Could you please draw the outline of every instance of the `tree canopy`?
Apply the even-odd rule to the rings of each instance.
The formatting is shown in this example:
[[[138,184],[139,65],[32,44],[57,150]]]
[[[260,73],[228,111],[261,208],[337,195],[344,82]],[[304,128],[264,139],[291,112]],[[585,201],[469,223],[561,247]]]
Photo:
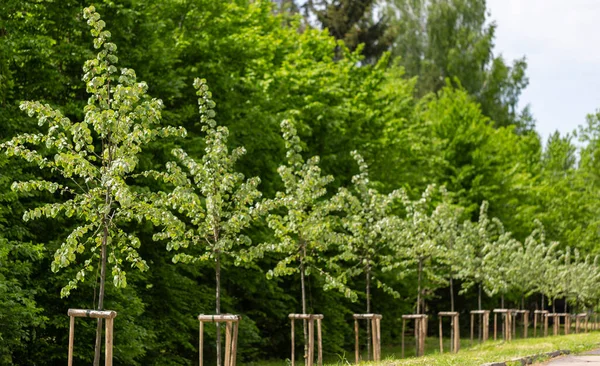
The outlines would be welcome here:
[[[446,311],[457,302],[463,311],[502,306],[541,308],[564,306],[582,311],[598,307],[598,281],[600,112],[592,113],[573,134],[555,134],[542,143],[527,109],[518,110],[520,93],[527,86],[526,60],[507,61],[494,46],[495,24],[489,20],[484,0],[292,1],[136,0],[102,2],[84,12],[79,1],[27,2],[12,0],[0,2],[0,326],[0,363],[20,365],[66,363],[67,308],[107,308],[118,311],[115,359],[126,365],[189,365],[197,358],[197,313],[241,313],[239,360],[288,357],[288,313],[316,311],[324,314],[324,349],[334,354],[350,347],[351,313],[375,310],[384,315],[383,336],[393,342],[399,335],[392,320],[410,312]],[[94,357],[94,345],[81,343],[76,362],[90,363]],[[96,324],[81,323],[76,334],[89,341],[96,334]],[[215,342],[220,332],[211,327],[206,337]],[[218,358],[215,347],[205,357]]]

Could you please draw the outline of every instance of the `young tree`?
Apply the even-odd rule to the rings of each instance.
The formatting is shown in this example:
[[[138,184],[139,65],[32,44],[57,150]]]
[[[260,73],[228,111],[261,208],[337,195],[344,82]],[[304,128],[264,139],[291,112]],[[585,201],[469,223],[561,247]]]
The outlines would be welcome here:
[[[599,273],[597,269],[598,257],[593,258],[589,255],[583,256],[575,249],[573,268],[570,272],[573,280],[571,286],[573,299],[572,303],[575,307],[576,311],[583,311],[587,305],[593,304],[593,302],[600,277]]]
[[[417,293],[416,313],[419,314],[425,310],[424,280],[427,280],[427,289],[432,291],[447,283],[439,268],[444,259],[448,255],[444,244],[447,234],[442,230],[448,226],[444,222],[447,218],[446,214],[445,203],[438,205],[432,210],[431,206],[436,188],[431,185],[422,193],[421,199],[413,201],[406,196],[402,197],[406,212],[406,218],[403,223],[403,227],[398,236],[399,240],[405,243],[406,247],[402,248],[403,254],[398,253],[397,258],[401,258],[402,254],[406,256],[410,262],[417,265],[417,280],[418,284]]]
[[[325,279],[325,289],[337,288],[345,292],[348,297],[352,296],[350,291],[344,283],[321,267],[318,257],[326,250],[334,238],[334,234],[329,216],[331,205],[324,197],[327,192],[326,186],[333,181],[333,176],[322,176],[318,156],[312,157],[305,161],[301,154],[302,148],[300,139],[292,122],[286,120],[281,123],[281,127],[287,150],[287,165],[280,166],[278,171],[284,183],[285,191],[277,192],[273,205],[283,210],[279,212],[275,211],[267,216],[267,224],[274,232],[276,243],[265,243],[254,249],[258,252],[270,251],[282,254],[283,258],[277,263],[274,269],[268,271],[267,278],[292,275],[296,273],[300,274],[302,312],[307,314],[307,307],[305,277],[309,275],[314,270]],[[305,320],[304,327],[305,353],[307,342],[307,325]]]
[[[509,264],[507,272],[508,281],[511,285],[512,290],[518,294],[520,298],[520,308],[524,310],[525,298],[535,290],[537,278],[534,275],[535,271],[533,263],[536,263],[542,253],[541,249],[530,235],[523,244],[518,241],[512,252],[508,253],[509,257]],[[537,235],[536,230],[531,235]]]
[[[214,109],[215,103],[204,79],[195,79],[194,86],[197,91],[202,130],[205,134],[205,153],[199,163],[181,149],[174,149],[173,154],[184,168],[173,162],[167,164],[167,169],[165,173],[154,172],[150,173],[176,186],[168,195],[160,194],[154,199],[184,215],[190,223],[185,231],[179,232],[177,237],[173,237],[173,231],[155,234],[155,239],[169,239],[167,250],[183,250],[191,246],[194,254],[178,253],[173,257],[174,263],[183,262],[214,261],[216,285],[215,290],[215,314],[221,314],[221,264],[223,254],[233,257],[236,263],[249,261],[247,257],[240,255],[240,246],[251,245],[251,239],[244,233],[263,206],[258,203],[261,193],[258,189],[260,179],[256,177],[245,180],[243,174],[236,172],[235,165],[238,160],[246,151],[242,146],[230,152],[227,145],[229,130],[223,126],[217,126]],[[217,323],[216,342],[217,365],[221,365],[221,337],[219,323]]]
[[[394,202],[402,195],[401,191],[394,191],[386,195],[373,188],[369,176],[369,167],[363,158],[356,150],[352,154],[359,167],[359,173],[352,178],[353,187],[352,191],[342,187],[332,200],[332,204],[339,210],[345,213],[342,222],[345,233],[340,244],[340,254],[332,258],[334,262],[343,261],[349,265],[345,270],[345,278],[365,274],[365,293],[366,313],[372,313],[371,298],[372,281],[376,282],[377,286],[394,295],[399,296],[393,289],[375,277],[374,271],[390,265],[394,260],[388,237],[392,228],[389,224]],[[370,323],[367,321],[367,333],[369,338],[367,342],[367,354],[370,354]]]
[[[439,234],[441,243],[444,247],[445,255],[441,260],[448,272],[447,274],[449,285],[451,307],[451,311],[455,311],[455,301],[454,280],[458,275],[458,267],[462,265],[463,258],[457,255],[456,247],[458,239],[460,235],[460,227],[459,220],[463,213],[464,209],[460,207],[453,206],[447,193],[444,193],[444,200],[436,209]]]
[[[556,313],[555,300],[558,298],[564,293],[564,281],[562,280],[565,268],[563,263],[565,255],[564,251],[557,251],[552,255],[547,257],[546,271],[543,278],[542,287],[542,291],[545,295],[552,306],[552,312]]]
[[[570,272],[573,271],[573,252],[571,247],[567,246],[564,253],[561,271],[560,273],[559,280],[562,285],[562,295],[565,301],[564,304],[564,313],[567,313],[568,309],[568,303],[571,296],[571,284],[573,280],[573,274]],[[577,251],[575,253],[578,257],[578,253]]]
[[[555,269],[554,261],[556,260],[556,248],[559,242],[552,242],[546,246],[546,236],[544,226],[539,220],[535,220],[536,227],[529,236],[525,239],[525,246],[527,254],[527,258],[529,269],[527,275],[532,280],[532,286],[530,294],[536,292],[541,294],[541,310],[545,309],[545,298],[549,287],[553,286],[553,280]]]
[[[483,268],[486,272],[484,287],[489,296],[500,294],[501,300],[501,308],[505,308],[505,296],[513,287],[509,273],[512,263],[511,254],[519,250],[521,243],[514,239],[511,232],[506,231],[499,219],[493,218],[494,226],[496,231],[492,234],[494,239],[490,242],[488,247],[484,249]]]
[[[63,200],[32,209],[24,214],[24,221],[43,217],[54,218],[60,214],[77,219],[81,224],[75,228],[56,252],[51,266],[53,273],[72,264],[80,264],[78,273],[60,292],[64,298],[95,269],[94,261],[98,260],[100,269],[97,310],[103,310],[107,262],[112,266],[111,273],[115,287],[126,287],[126,264],[145,272],[148,267],[137,251],[141,244],[137,237],[124,231],[121,227],[129,222],[149,220],[155,224],[163,224],[173,219],[171,215],[145,201],[128,183],[138,164],[138,155],[146,144],[158,138],[184,135],[186,130],[160,126],[162,101],[148,97],[146,83],[137,81],[134,70],[124,68],[118,71],[117,67],[116,44],[109,42],[111,35],[93,6],[84,10],[84,15],[92,29],[95,48],[101,49],[95,58],[85,62],[83,78],[91,95],[84,110],[85,118],[80,122],[73,122],[57,109],[40,102],[23,102],[20,107],[31,116],[37,116],[39,125],[47,129],[42,133],[22,134],[0,145],[8,156],[17,156],[64,179],[65,183],[40,179],[24,182],[15,182],[12,187],[17,192],[41,190],[60,195]],[[95,348],[94,366],[99,366],[101,346],[102,319],[98,319]]]
[[[491,233],[494,226],[493,222],[489,219],[487,211],[489,206],[487,201],[483,201],[480,207],[479,217],[477,223],[466,220],[461,227],[460,234],[457,238],[454,253],[455,257],[462,259],[455,266],[458,278],[462,280],[462,287],[461,292],[464,293],[474,286],[477,286],[478,296],[478,310],[482,310],[482,294],[483,284],[486,282],[487,270],[484,266],[484,258],[491,242]]]

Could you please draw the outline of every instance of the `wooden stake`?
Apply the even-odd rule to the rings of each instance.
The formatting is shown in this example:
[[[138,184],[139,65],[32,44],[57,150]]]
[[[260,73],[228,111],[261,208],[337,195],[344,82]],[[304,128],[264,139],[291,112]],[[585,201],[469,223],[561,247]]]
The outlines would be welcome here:
[[[113,322],[114,318],[107,318],[105,328],[106,326],[105,333],[105,366],[112,366],[113,364]]]
[[[321,323],[321,319],[318,318],[317,321],[317,328],[318,348],[318,366],[322,366],[323,357],[322,354],[322,340]]]
[[[201,320],[199,323],[199,366],[203,366],[203,340],[204,324]]]
[[[420,341],[420,356],[424,356],[425,345],[425,341],[427,332],[427,317],[420,319],[421,324]]]
[[[439,320],[439,339],[440,353],[443,354],[443,346],[442,329],[442,317],[440,316],[438,316]]]
[[[483,315],[483,322],[484,332],[483,330],[484,337],[483,341],[485,342],[488,340],[489,336],[489,315],[490,315],[489,311],[485,311]]]
[[[380,317],[376,319],[377,325],[377,360],[375,361],[380,361],[381,359],[381,317]]]
[[[73,360],[74,340],[74,318],[72,315],[70,318],[69,343],[68,352],[68,366],[73,366]]]
[[[497,340],[497,315],[495,312],[494,317],[494,340]]]
[[[474,315],[472,312],[471,317],[471,325],[470,329],[471,331],[470,336],[470,340],[471,346],[473,346],[474,332]]]
[[[375,318],[371,318],[371,330],[372,350],[372,357],[373,361],[377,361],[377,349],[378,345],[377,334],[377,322]]]
[[[225,331],[226,335],[225,344],[225,358],[224,362],[226,366],[230,366],[231,348],[231,334],[232,336],[231,322],[227,321],[229,322],[226,322],[226,327]]]
[[[308,348],[308,357],[306,361],[306,365],[309,366],[313,366],[314,360],[314,321],[311,317],[308,322],[308,338],[309,336],[308,343],[309,341]]]
[[[292,317],[291,322],[291,366],[295,366],[295,349],[294,330],[294,320]]]
[[[221,323],[225,323],[225,344],[224,348],[225,352],[224,362],[223,366],[235,366],[237,353],[237,342],[239,331],[239,322],[242,316],[230,314],[209,315],[201,314],[198,315],[199,325],[199,366],[203,366],[204,336],[204,322],[216,323],[218,325]]]
[[[457,314],[454,321],[454,347],[453,352],[456,353],[460,350],[460,331],[459,318],[459,314]]]
[[[239,327],[239,323],[235,322],[234,324],[233,322],[233,337],[232,341],[231,362],[231,366],[235,366],[236,364],[237,348],[237,344]]]
[[[516,328],[517,318],[516,313],[514,317],[513,316],[512,312],[510,316],[510,321],[512,328],[511,339],[516,338]]]
[[[105,311],[82,309],[68,309],[67,314],[70,318],[69,335],[68,360],[68,366],[73,366],[74,338],[74,317],[82,317],[98,319],[106,319],[105,326],[105,366],[112,366],[113,362],[113,329],[114,319],[118,314],[114,311]]]
[[[355,340],[355,363],[358,364],[359,362],[359,328],[358,319],[356,319],[354,320]]]
[[[402,348],[401,354],[401,358],[404,358],[405,342],[404,340],[405,336],[404,337],[406,321],[407,320],[403,319],[402,332],[402,337],[401,335],[402,342],[401,340],[402,345],[401,350]]]

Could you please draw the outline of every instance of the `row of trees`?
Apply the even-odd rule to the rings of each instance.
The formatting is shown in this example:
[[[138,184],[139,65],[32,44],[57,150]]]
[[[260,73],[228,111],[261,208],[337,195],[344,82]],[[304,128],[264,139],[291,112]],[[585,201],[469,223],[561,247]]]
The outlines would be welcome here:
[[[214,121],[216,106],[205,80],[195,80],[205,148],[201,160],[197,161],[180,148],[171,152],[178,161],[166,163],[165,169],[137,172],[138,153],[155,138],[186,135],[184,128],[160,127],[162,102],[147,95],[145,82],[137,82],[133,69],[117,69],[116,47],[94,7],[83,11],[94,36],[94,46],[101,49],[97,57],[86,62],[84,79],[90,94],[83,121],[73,123],[58,110],[38,102],[24,102],[20,107],[47,129],[45,133],[21,134],[0,145],[9,157],[16,156],[61,176],[65,184],[50,180],[16,181],[11,189],[23,194],[38,190],[60,195],[62,199],[24,212],[24,219],[53,218],[62,213],[81,222],[68,236],[54,255],[52,270],[56,272],[74,263],[81,263],[78,273],[60,292],[65,297],[95,269],[94,262],[99,261],[98,309],[103,311],[108,263],[115,287],[126,287],[126,267],[146,271],[149,265],[139,256],[140,239],[125,230],[129,223],[148,221],[161,229],[153,239],[167,242],[167,250],[178,251],[173,262],[215,261],[216,315],[221,313],[221,257],[232,256],[236,264],[248,264],[265,253],[275,253],[279,261],[266,277],[300,274],[302,314],[308,312],[305,279],[313,270],[323,278],[325,290],[336,288],[353,300],[358,299],[355,291],[347,286],[347,279],[361,274],[365,275],[366,313],[371,312],[371,284],[373,280],[397,297],[397,291],[372,276],[377,268],[401,277],[411,270],[418,272],[416,313],[426,312],[425,296],[455,278],[463,281],[463,291],[477,286],[480,306],[482,289],[490,296],[500,294],[504,305],[504,296],[510,292],[520,293],[522,306],[526,296],[539,292],[551,301],[562,296],[585,307],[600,298],[597,288],[600,270],[587,256],[584,261],[577,251],[555,252],[556,244],[547,245],[541,222],[523,244],[512,238],[498,219],[488,219],[488,203],[482,203],[477,224],[467,220],[461,224],[462,210],[451,205],[451,195],[430,185],[415,202],[402,188],[386,195],[371,186],[367,162],[355,150],[352,154],[359,167],[359,174],[353,177],[351,189],[343,187],[328,199],[327,187],[334,179],[321,173],[318,155],[304,161],[302,143],[292,122],[286,120],[281,124],[288,162],[277,169],[286,189],[276,193],[274,199],[260,200],[259,178],[246,179],[235,168],[235,163],[246,151],[242,147],[228,151],[229,130]],[[263,215],[274,236],[271,242],[254,246],[244,230]],[[147,192],[136,190],[129,181],[140,177],[155,178],[172,187],[169,191]],[[94,365],[100,364],[102,322],[98,319]],[[216,327],[217,363],[221,363],[220,329]],[[454,293],[451,285],[451,307],[454,312]]]
[[[116,1],[96,5],[116,31],[110,35],[94,11],[86,13],[95,33],[90,39],[77,2],[31,3],[10,0],[0,3],[0,113],[2,150],[26,159],[14,159],[0,153],[0,320],[0,352],[4,364],[64,363],[66,338],[65,312],[68,307],[96,308],[104,291],[104,307],[119,311],[115,357],[124,364],[186,365],[196,358],[197,347],[195,314],[219,311],[243,314],[240,332],[240,359],[288,356],[288,312],[320,312],[326,316],[324,345],[327,352],[342,352],[353,340],[349,314],[368,310],[392,319],[409,312],[498,307],[504,297],[505,306],[530,306],[566,298],[575,306],[591,305],[595,296],[582,279],[595,280],[592,256],[597,253],[599,205],[597,185],[598,117],[593,115],[575,136],[553,135],[543,149],[537,134],[512,123],[498,123],[465,78],[457,75],[431,90],[419,86],[427,76],[394,65],[403,60],[388,54],[372,65],[321,30],[308,28],[301,18],[284,12],[274,14],[271,1]],[[95,329],[84,323],[78,327],[78,361],[90,363]],[[549,253],[538,267],[517,259],[513,247],[540,257],[546,246]],[[540,289],[540,275],[517,275],[544,265],[554,285]],[[488,231],[478,230],[481,202],[489,201],[488,226]],[[383,322],[383,338],[393,341],[400,334],[391,322]],[[536,218],[542,223],[551,244],[541,239]],[[483,261],[503,266],[504,272],[482,267]],[[136,72],[116,69],[117,62],[135,67]],[[208,80],[196,82],[198,96],[191,87],[198,73]],[[35,119],[20,111],[21,100],[40,100],[22,105]],[[89,60],[82,85],[80,63]],[[88,50],[95,37],[99,56]],[[193,106],[200,98],[200,122]],[[152,83],[139,83],[136,74]],[[475,52],[467,46],[461,54]]]

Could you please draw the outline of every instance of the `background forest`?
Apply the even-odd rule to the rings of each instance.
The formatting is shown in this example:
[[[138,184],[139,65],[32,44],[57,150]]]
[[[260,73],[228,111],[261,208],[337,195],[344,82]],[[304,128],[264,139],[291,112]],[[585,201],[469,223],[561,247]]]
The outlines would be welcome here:
[[[278,0],[101,0],[93,4],[112,33],[120,66],[134,69],[138,79],[148,83],[148,94],[163,101],[162,126],[186,129],[185,139],[177,134],[149,143],[138,153],[137,172],[156,172],[126,179],[136,191],[155,194],[170,189],[179,172],[153,179],[174,159],[171,149],[183,148],[177,158],[187,168],[206,157],[213,126],[199,116],[194,79],[203,77],[213,94],[203,94],[204,83],[195,84],[219,126],[228,127],[225,142],[231,150],[244,146],[245,154],[233,152],[232,164],[260,194],[248,189],[249,204],[261,196],[278,209],[232,231],[243,236],[241,255],[221,257],[221,311],[243,315],[239,337],[241,362],[290,357],[288,314],[302,311],[302,287],[296,276],[285,276],[298,269],[284,257],[295,249],[268,243],[287,243],[291,237],[318,243],[311,226],[305,232],[286,233],[283,212],[290,206],[277,192],[301,191],[290,176],[302,164],[315,175],[322,194],[307,197],[305,222],[325,232],[318,210],[328,210],[354,241],[328,237],[326,248],[313,247],[299,263],[322,269],[305,274],[306,311],[324,314],[324,351],[333,354],[350,350],[353,340],[351,313],[365,313],[365,276],[357,274],[355,260],[371,270],[370,311],[383,314],[382,335],[385,344],[397,342],[400,333],[392,320],[416,311],[466,311],[478,308],[552,306],[547,297],[583,309],[593,306],[600,293],[570,292],[570,284],[561,291],[518,282],[533,275],[520,267],[534,267],[530,260],[554,260],[555,278],[578,267],[584,279],[599,273],[592,257],[600,253],[600,113],[590,114],[577,131],[541,141],[535,130],[535,117],[519,105],[519,94],[528,85],[526,59],[504,60],[494,48],[494,23],[487,17],[485,0]],[[39,169],[31,162],[0,154],[0,365],[38,365],[65,364],[68,333],[67,308],[95,308],[97,300],[97,266],[62,299],[61,291],[75,276],[84,259],[68,259],[76,264],[54,272],[55,252],[80,223],[73,215],[23,221],[25,211],[61,200],[60,194],[36,189],[15,193],[13,182],[40,178],[68,186],[70,180]],[[111,272],[104,307],[119,312],[115,322],[115,360],[122,365],[189,365],[197,361],[197,313],[215,313],[215,266],[203,249],[191,249],[175,259],[167,238],[157,238],[152,220],[129,221],[122,229],[140,239],[137,252],[147,266],[146,271],[127,270],[127,287],[114,288]],[[95,58],[94,41],[81,9],[91,4],[77,0],[0,1],[0,144],[20,134],[47,131],[19,107],[23,100],[46,102],[74,121],[82,121],[90,90],[83,80],[82,63]],[[402,233],[422,233],[392,238],[384,218],[390,212],[450,225],[451,229],[423,228],[423,221],[404,219]],[[82,321],[77,324],[78,361],[91,363],[95,323]],[[369,247],[402,238],[405,258]],[[465,264],[455,268],[444,253],[454,250],[454,241]],[[357,231],[378,220],[379,238]],[[389,204],[382,212],[359,204],[378,200]],[[482,264],[477,249],[496,258]],[[502,271],[502,263],[525,263],[521,266]],[[191,209],[187,220],[204,228]],[[488,296],[478,299],[477,286],[483,286]],[[175,197],[181,205],[195,196]],[[491,238],[480,238],[491,224]],[[427,237],[433,232],[443,232],[447,237]],[[481,268],[494,272],[483,280]],[[211,345],[215,335],[214,328],[208,327]],[[364,223],[360,212],[373,213]],[[506,273],[513,278],[492,282]],[[527,252],[535,246],[544,252]]]

